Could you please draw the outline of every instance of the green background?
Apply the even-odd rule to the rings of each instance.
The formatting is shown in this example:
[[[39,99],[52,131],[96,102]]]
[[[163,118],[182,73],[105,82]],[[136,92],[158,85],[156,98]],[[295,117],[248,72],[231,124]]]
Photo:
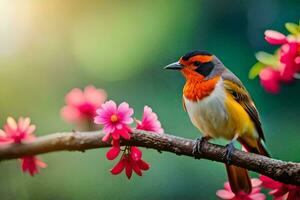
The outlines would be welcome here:
[[[275,29],[287,33],[284,29],[284,22],[299,22],[300,4],[298,0],[290,1],[269,0],[259,1],[234,0],[226,1],[209,0],[197,1],[170,0],[152,1],[135,1],[25,0],[0,0],[0,120],[3,125],[7,117],[30,116],[37,129],[36,134],[40,136],[59,131],[70,131],[72,127],[61,120],[59,113],[64,103],[64,96],[71,88],[78,87],[82,88],[90,84],[108,91],[109,98],[118,102],[127,101],[135,109],[136,117],[141,117],[143,106],[149,104],[158,115],[166,132],[192,139],[198,137],[199,133],[192,125],[182,108],[181,99],[184,81],[179,73],[162,70],[163,66],[175,61],[182,55],[191,50],[198,49],[207,50],[218,56],[244,83],[250,92],[260,112],[266,137],[267,145],[273,156],[283,160],[299,162],[300,119],[299,82],[283,86],[280,95],[267,94],[260,85],[258,79],[252,81],[248,79],[248,71],[255,62],[254,53],[260,50],[273,52],[275,47],[268,45],[262,37],[265,29]],[[152,150],[144,150],[144,159],[151,164],[151,169],[141,177],[134,176],[129,182],[124,175],[112,176],[109,171],[116,161],[108,161],[105,157],[106,148],[83,153],[73,152],[58,152],[40,156],[49,166],[33,178],[21,172],[19,163],[15,160],[0,162],[0,199],[7,199],[187,199],[218,199],[215,195],[216,190],[222,188],[226,178],[223,164],[204,160],[196,161],[190,158],[167,153],[160,154]],[[219,143],[226,144],[221,139]]]

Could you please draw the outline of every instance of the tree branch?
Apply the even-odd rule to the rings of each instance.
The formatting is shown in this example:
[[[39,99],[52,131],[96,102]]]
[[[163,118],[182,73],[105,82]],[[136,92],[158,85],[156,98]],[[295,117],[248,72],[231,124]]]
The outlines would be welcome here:
[[[0,145],[0,161],[2,160],[15,159],[27,155],[33,155],[65,150],[72,151],[84,151],[88,149],[108,147],[112,145],[101,141],[105,133],[99,131],[93,132],[80,132],[58,133],[40,137],[32,142],[25,142],[21,144]],[[244,152],[239,150],[235,150],[232,155],[232,164],[236,165],[267,176],[284,183],[298,185],[300,185],[300,163],[286,162],[251,153]],[[174,153],[178,155],[183,155],[193,157],[192,151],[194,142],[193,140],[178,137],[166,134],[160,134],[136,130],[132,130],[132,139],[128,141],[124,140],[121,141],[121,145],[138,146]],[[202,150],[204,159],[225,163],[227,162],[226,155],[226,148],[222,146],[207,142],[203,142]]]

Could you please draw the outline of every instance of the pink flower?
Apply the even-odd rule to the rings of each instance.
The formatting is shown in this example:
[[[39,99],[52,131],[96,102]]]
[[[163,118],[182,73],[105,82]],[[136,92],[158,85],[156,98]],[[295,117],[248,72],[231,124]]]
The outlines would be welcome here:
[[[97,89],[93,86],[87,86],[83,91],[78,88],[73,89],[66,95],[65,100],[66,104],[67,105],[62,108],[61,113],[62,118],[68,122],[73,123],[79,123],[85,121],[92,122],[94,118],[96,115],[96,111],[105,101],[107,96],[106,92],[102,89]]]
[[[264,175],[260,176],[260,180],[262,181],[262,186],[269,189],[273,189],[269,192],[269,194],[274,196],[274,200],[300,200],[300,186],[291,185],[282,183],[274,180],[266,176],[262,176]]]
[[[261,70],[259,75],[260,77],[260,81],[261,85],[265,88],[266,91],[273,93],[278,93],[280,89],[279,87],[280,75],[279,71],[277,71],[270,67],[267,67]]]
[[[142,121],[140,121],[136,120],[137,124],[137,129],[148,131],[152,131],[158,133],[163,133],[164,131],[161,126],[161,124],[157,117],[156,113],[154,113],[150,107],[146,106],[144,108],[143,118],[142,116]]]
[[[3,144],[9,144],[13,143],[18,144],[25,141],[31,141],[35,139],[35,137],[33,133],[35,129],[35,125],[31,125],[30,123],[30,119],[26,118],[20,117],[17,123],[12,117],[8,117],[7,122],[4,126],[4,131],[0,129],[0,145]],[[39,172],[39,168],[44,168],[47,166],[45,162],[40,161],[37,157],[33,156],[27,156],[20,158],[22,164],[22,169],[24,173],[29,172],[31,176],[32,176]]]
[[[34,126],[36,125],[30,125],[30,119],[21,117],[19,119],[17,123],[12,117],[8,117],[7,120],[7,122],[4,126],[4,131],[2,130],[0,130],[0,144],[7,143],[21,143],[21,141],[29,141],[34,139],[35,137],[33,134],[34,131],[36,127]]]
[[[294,75],[300,71],[300,63],[297,62],[298,59],[300,55],[300,41],[295,41],[297,40],[293,37],[290,37],[286,44],[282,45],[279,52],[280,57],[281,67],[279,68],[282,81],[289,82],[293,80],[294,79]]]
[[[265,37],[266,41],[273,45],[281,45],[278,51],[276,51],[276,55],[271,55],[264,53],[265,56],[257,58],[260,62],[254,65],[251,71],[253,76],[259,73],[261,81],[261,85],[265,88],[266,91],[273,93],[279,93],[279,85],[282,81],[288,83],[292,81],[296,78],[300,71],[300,48],[299,25],[291,23],[287,23],[286,27],[292,34],[286,36],[279,32],[273,30],[269,30],[265,31]]]
[[[116,103],[115,102],[111,100],[107,102],[101,105],[101,106],[97,111],[97,115],[93,121],[97,124],[105,125],[104,126],[103,130],[106,135],[102,140],[104,141],[108,141],[110,137],[110,136],[115,140],[119,140],[120,136],[127,140],[130,139],[130,128],[131,127],[127,126],[133,122],[133,118],[131,117],[134,113],[133,109],[129,107],[128,103],[124,102],[122,103],[117,107]]]
[[[150,167],[150,165],[141,159],[142,155],[142,152],[136,147],[127,147],[122,157],[118,163],[111,169],[111,173],[114,175],[120,174],[125,168],[125,173],[128,179],[130,179],[133,171],[139,176],[142,176],[142,170],[145,171],[149,169]]]
[[[281,45],[279,53],[280,61],[280,65],[278,69],[280,73],[280,79],[285,82],[289,82],[293,80],[294,79],[294,75],[300,71],[300,63],[298,62],[300,54],[300,40],[294,36],[290,35],[287,37],[281,33],[271,30],[267,30],[265,33],[265,38],[270,44]]]
[[[237,193],[239,194],[234,194],[231,190],[229,183],[230,182],[226,182],[224,185],[224,189],[218,190],[216,193],[217,196],[222,199],[227,200],[265,200],[266,198],[266,196],[262,193],[260,193],[261,187],[260,189],[261,181],[258,179],[251,179],[252,186],[253,188],[251,193],[249,194],[247,194],[243,192]]]
[[[34,156],[25,156],[27,157],[22,157],[21,160],[22,170],[25,174],[26,172],[30,173],[31,176],[33,176],[38,173],[39,173],[39,168],[46,168],[47,166],[47,164],[38,159]]]

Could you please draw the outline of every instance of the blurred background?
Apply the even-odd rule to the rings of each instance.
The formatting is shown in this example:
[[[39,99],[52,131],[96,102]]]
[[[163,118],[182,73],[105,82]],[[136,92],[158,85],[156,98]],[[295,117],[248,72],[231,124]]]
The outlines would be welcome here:
[[[300,162],[299,148],[300,132],[299,122],[300,110],[299,96],[300,82],[283,87],[279,96],[266,93],[260,85],[258,79],[251,82],[248,78],[248,71],[255,62],[254,53],[260,50],[272,52],[276,49],[263,40],[263,30],[274,29],[287,33],[284,29],[284,22],[299,22],[300,4],[299,0],[289,1],[270,0],[258,1],[235,0],[225,1],[210,0],[194,1],[173,0],[141,1],[45,0],[0,0],[0,113],[1,127],[7,117],[30,116],[37,129],[36,134],[40,136],[59,131],[70,131],[73,127],[62,121],[59,114],[61,108],[64,104],[64,95],[75,87],[83,88],[90,84],[107,91],[109,98],[118,102],[127,101],[135,110],[136,116],[141,117],[143,105],[150,105],[158,115],[166,132],[193,139],[199,136],[199,132],[194,128],[182,108],[181,99],[181,92],[184,81],[179,73],[162,70],[163,66],[175,61],[188,51],[198,49],[207,50],[218,56],[244,83],[252,95],[260,112],[266,136],[267,146],[275,158],[290,161]],[[187,157],[164,153],[160,154],[152,150],[144,150],[144,159],[151,164],[151,169],[141,177],[134,176],[129,182],[124,174],[113,177],[108,170],[118,161],[108,161],[105,157],[106,148],[83,153],[73,152],[61,152],[42,155],[42,159],[50,165],[34,178],[22,173],[16,160],[0,162],[0,189],[1,199],[134,199],[142,198],[153,199],[218,199],[215,195],[216,190],[222,188],[226,178],[223,164],[205,160],[197,161]],[[218,139],[217,143],[226,144]]]

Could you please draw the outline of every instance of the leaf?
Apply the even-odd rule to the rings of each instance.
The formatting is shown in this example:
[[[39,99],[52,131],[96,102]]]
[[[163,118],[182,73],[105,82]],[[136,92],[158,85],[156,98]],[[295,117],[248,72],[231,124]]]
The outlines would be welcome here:
[[[265,52],[260,51],[262,52],[257,52],[255,55],[256,59],[263,64],[274,68],[278,68],[280,64],[279,61],[279,59],[277,55],[273,55]]]
[[[257,76],[258,76],[261,70],[266,67],[263,63],[259,62],[255,63],[257,64],[254,64],[250,70],[248,75],[249,79],[253,79]]]
[[[294,35],[298,35],[300,31],[300,29],[298,25],[293,23],[286,23],[285,26],[288,31],[292,34]]]

